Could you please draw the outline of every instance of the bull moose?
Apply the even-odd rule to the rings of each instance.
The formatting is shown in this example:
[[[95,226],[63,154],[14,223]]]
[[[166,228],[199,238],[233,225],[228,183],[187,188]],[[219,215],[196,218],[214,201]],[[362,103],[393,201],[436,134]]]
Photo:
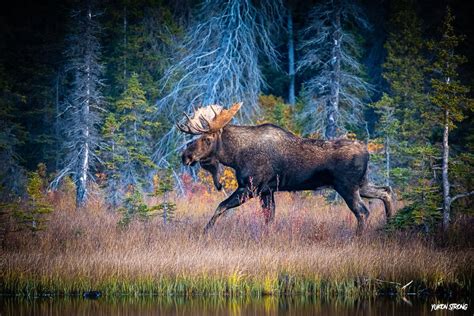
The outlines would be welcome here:
[[[335,189],[342,197],[357,219],[357,235],[363,232],[370,212],[361,197],[379,199],[383,201],[387,218],[391,217],[393,210],[393,198],[389,187],[370,185],[367,178],[369,155],[366,145],[361,142],[344,139],[339,139],[326,141],[299,137],[288,131],[272,124],[264,124],[253,126],[240,126],[229,124],[233,117],[241,107],[242,103],[235,103],[228,110],[216,105],[205,106],[195,110],[192,117],[186,115],[185,121],[177,124],[178,129],[184,133],[201,136],[188,144],[182,155],[182,162],[186,165],[194,165],[198,162],[213,175],[214,183],[219,190],[220,184],[217,177],[219,163],[235,169],[238,187],[232,194],[219,204],[214,214],[206,226],[206,232],[215,224],[216,220],[228,210],[237,207],[252,197],[259,197],[268,223],[274,219],[275,211],[274,192],[279,191],[315,190],[329,187]]]

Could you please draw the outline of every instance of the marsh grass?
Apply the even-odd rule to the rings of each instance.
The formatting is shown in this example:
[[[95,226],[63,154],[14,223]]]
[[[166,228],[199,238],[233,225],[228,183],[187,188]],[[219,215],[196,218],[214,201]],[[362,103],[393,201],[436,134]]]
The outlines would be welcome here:
[[[164,225],[158,217],[146,222],[135,220],[127,227],[119,226],[120,214],[107,210],[101,199],[95,199],[83,209],[74,210],[73,199],[59,193],[50,197],[55,206],[45,230],[32,234],[25,231],[8,233],[0,251],[0,292],[29,295],[52,294],[80,294],[85,291],[96,290],[108,295],[117,294],[142,295],[146,294],[187,295],[205,294],[235,296],[254,295],[311,294],[323,297],[342,296],[371,296],[380,293],[472,290],[474,252],[471,247],[438,246],[435,240],[410,233],[388,234],[381,229],[385,221],[381,204],[373,202],[369,228],[362,237],[354,237],[355,219],[344,204],[327,204],[322,196],[281,193],[277,195],[277,215],[273,224],[267,227],[257,201],[251,201],[219,220],[211,233],[204,235],[202,230],[217,204],[224,196],[220,194],[193,194],[176,199],[177,209],[174,222]],[[412,284],[403,291],[402,286],[413,280]]]

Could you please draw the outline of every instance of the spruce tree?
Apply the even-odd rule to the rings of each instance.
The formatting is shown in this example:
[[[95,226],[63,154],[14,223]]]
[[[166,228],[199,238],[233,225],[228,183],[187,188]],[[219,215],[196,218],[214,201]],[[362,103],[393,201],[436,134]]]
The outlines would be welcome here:
[[[453,24],[454,18],[448,6],[445,18],[443,22],[440,41],[430,42],[430,47],[434,55],[434,60],[431,69],[433,76],[431,80],[432,91],[430,97],[431,102],[434,108],[432,112],[426,113],[426,120],[432,120],[443,129],[442,146],[442,169],[443,211],[443,226],[446,231],[449,228],[451,208],[451,204],[458,198],[473,194],[474,192],[466,193],[461,193],[453,197],[451,195],[451,186],[449,176],[450,151],[449,146],[449,133],[460,122],[465,118],[465,111],[474,109],[474,102],[466,96],[469,91],[468,87],[462,84],[459,79],[458,66],[466,61],[466,58],[458,54],[456,51],[463,38],[455,33]]]
[[[8,78],[3,68],[0,64],[0,162],[0,202],[11,199],[14,196],[19,196],[22,192],[26,177],[24,168],[20,164],[20,158],[18,154],[18,147],[26,136],[23,128],[15,119],[18,115],[16,103],[23,101],[25,97],[13,91]]]
[[[422,147],[427,146],[430,133],[429,123],[422,120],[422,115],[427,109],[427,97],[424,89],[427,61],[424,55],[424,50],[420,19],[417,16],[412,0],[399,0],[392,3],[392,14],[388,24],[390,31],[385,46],[387,53],[386,59],[383,65],[383,77],[387,83],[386,92],[382,99],[373,105],[380,116],[378,132],[384,139],[385,170],[398,178],[395,183],[402,187],[409,181],[416,181],[415,170],[408,171],[406,168],[421,166],[415,162],[428,153]],[[417,152],[412,151],[415,147],[421,150]]]
[[[392,9],[393,13],[388,25],[390,30],[385,47],[387,52],[387,56],[383,66],[383,78],[388,82],[388,94],[396,105],[396,111],[400,121],[400,131],[403,137],[411,141],[421,141],[428,136],[429,128],[421,128],[423,108],[426,106],[427,98],[424,89],[424,84],[427,61],[423,54],[422,24],[416,13],[412,0],[395,0]]]
[[[393,98],[384,93],[381,99],[377,102],[371,105],[379,116],[379,132],[383,138],[384,150],[384,171],[383,173],[386,186],[392,186],[392,168],[393,170],[391,154],[394,149],[399,145],[398,132],[400,128],[400,122],[395,114],[396,106]]]
[[[427,110],[428,100],[424,86],[426,79],[427,60],[424,56],[425,50],[423,42],[421,24],[414,7],[414,2],[410,0],[400,0],[392,2],[392,15],[388,23],[390,31],[385,45],[387,56],[383,66],[383,77],[387,83],[386,93],[381,100],[373,105],[380,116],[378,132],[384,139],[385,173],[390,175],[388,182],[398,185],[404,200],[410,204],[398,213],[389,226],[402,227],[417,227],[429,232],[436,223],[438,218],[437,204],[439,200],[439,186],[431,169],[437,164],[435,158],[438,154],[438,150],[430,144],[429,138],[431,134],[431,123],[422,119]]]
[[[137,73],[133,73],[128,81],[125,90],[115,105],[115,113],[108,116],[104,124],[103,135],[107,145],[107,150],[103,153],[107,168],[108,180],[107,186],[109,194],[109,201],[114,207],[120,204],[121,196],[130,189],[130,185],[135,188],[132,192],[141,192],[147,188],[148,182],[151,182],[151,174],[155,166],[151,159],[152,145],[152,133],[159,125],[156,121],[152,120],[153,109],[148,102],[141,84],[140,84]]]

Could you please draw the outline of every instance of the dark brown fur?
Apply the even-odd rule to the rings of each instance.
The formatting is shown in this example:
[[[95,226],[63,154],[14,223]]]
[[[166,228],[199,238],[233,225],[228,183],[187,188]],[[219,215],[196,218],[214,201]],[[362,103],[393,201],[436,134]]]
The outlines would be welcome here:
[[[212,156],[199,162],[201,167],[202,168],[210,173],[212,177],[214,186],[219,191],[223,190],[222,189],[222,184],[220,183],[219,174],[219,163],[216,158],[215,156]]]
[[[248,198],[259,196],[263,207],[267,211],[266,222],[273,221],[275,212],[274,191],[285,191],[314,190],[324,187],[332,187],[341,195],[358,220],[358,233],[363,232],[369,212],[361,197],[381,199],[384,203],[387,217],[392,214],[392,199],[389,187],[377,187],[369,185],[367,179],[367,168],[369,155],[364,143],[343,139],[328,141],[301,138],[277,126],[269,124],[254,126],[240,126],[228,125],[218,132],[205,134],[189,144],[182,155],[183,164],[192,165],[199,161],[209,161],[213,164],[220,163],[235,169],[238,185],[237,190],[219,205],[206,227],[206,231],[213,226],[218,217],[229,209],[239,206]]]

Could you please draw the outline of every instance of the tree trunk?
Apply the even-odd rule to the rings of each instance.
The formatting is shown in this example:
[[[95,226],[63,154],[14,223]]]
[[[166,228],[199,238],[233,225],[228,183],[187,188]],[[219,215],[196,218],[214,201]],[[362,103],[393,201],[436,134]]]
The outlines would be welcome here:
[[[390,173],[391,163],[390,158],[391,160],[390,151],[390,138],[387,136],[385,140],[385,145],[386,163],[386,186],[390,186]]]
[[[59,89],[60,75],[58,71],[56,79],[55,94],[55,109],[56,111],[55,126],[54,130],[55,134],[56,149],[55,158],[55,171],[59,170],[60,166],[60,154],[61,156],[60,137],[59,118],[60,112],[59,93]]]
[[[83,133],[82,148],[79,157],[79,167],[78,178],[76,182],[76,206],[80,207],[84,205],[87,199],[87,190],[88,174],[90,149],[89,147],[90,133],[89,129],[91,88],[91,62],[90,53],[90,42],[87,40],[86,55],[86,83],[85,81],[86,95],[85,100],[81,111],[82,115],[80,124],[82,124]],[[91,9],[89,6],[87,16],[90,23],[92,17]]]
[[[333,1],[333,33],[332,38],[333,42],[333,46],[331,54],[331,64],[332,69],[331,71],[330,96],[327,113],[326,139],[334,139],[337,135],[337,123],[339,114],[339,110],[338,108],[339,104],[341,61],[341,28],[340,5],[337,0]]]
[[[444,118],[443,146],[442,175],[443,197],[443,228],[445,231],[448,230],[450,221],[450,208],[451,202],[450,191],[450,187],[448,174],[449,154],[449,145],[448,141],[449,133],[449,111],[445,109]]]
[[[126,89],[127,83],[127,11],[126,6],[124,6],[123,15],[123,43],[124,47],[123,56],[123,72],[124,86],[124,90]]]
[[[295,95],[295,59],[294,44],[293,21],[292,12],[290,7],[288,15],[288,44],[289,66],[289,97],[288,95],[289,104],[294,105],[296,104]]]

